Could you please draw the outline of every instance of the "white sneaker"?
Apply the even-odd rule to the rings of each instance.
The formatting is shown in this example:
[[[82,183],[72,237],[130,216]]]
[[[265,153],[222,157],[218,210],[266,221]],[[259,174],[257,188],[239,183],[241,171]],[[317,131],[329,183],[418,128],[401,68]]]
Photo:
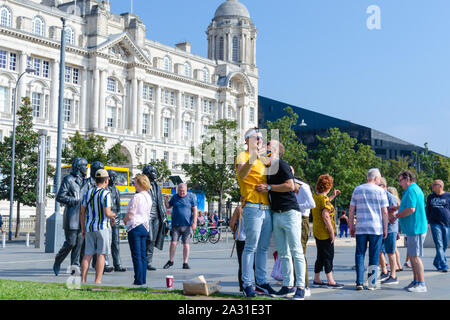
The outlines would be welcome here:
[[[416,285],[412,287],[407,289],[409,292],[420,293],[426,293],[427,291],[427,287],[424,285]]]
[[[306,287],[308,288],[305,288],[305,297],[310,297],[311,295],[311,293],[310,288]]]

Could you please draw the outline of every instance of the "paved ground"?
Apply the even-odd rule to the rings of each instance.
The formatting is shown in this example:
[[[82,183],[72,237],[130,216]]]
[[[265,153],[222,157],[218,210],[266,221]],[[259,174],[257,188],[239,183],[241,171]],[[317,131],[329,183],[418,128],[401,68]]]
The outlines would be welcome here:
[[[409,293],[402,288],[412,281],[412,273],[409,269],[399,273],[400,285],[383,286],[381,290],[371,291],[366,290],[356,292],[354,286],[356,275],[352,268],[354,264],[354,239],[338,239],[335,247],[334,274],[336,280],[346,286],[341,290],[311,288],[312,296],[308,299],[333,300],[399,300],[422,299],[437,300],[450,299],[450,274],[436,272],[432,264],[435,250],[430,248],[426,248],[423,260],[425,268],[425,276],[428,288],[428,293],[422,294]],[[154,264],[158,269],[147,274],[147,283],[150,288],[165,288],[165,277],[170,274],[174,276],[174,285],[176,289],[182,289],[182,282],[193,278],[199,275],[204,275],[209,282],[220,282],[222,293],[238,294],[237,270],[238,266],[236,253],[230,258],[232,243],[231,239],[227,242],[223,240],[216,244],[191,244],[190,270],[182,270],[182,245],[178,246],[174,266],[167,270],[161,269],[168,259],[168,245],[166,241],[164,251],[155,250]],[[69,258],[63,263],[61,273],[58,277],[54,276],[52,269],[55,254],[47,254],[42,250],[24,246],[25,242],[10,243],[4,248],[0,248],[0,278],[5,279],[65,283],[69,275],[64,273],[68,266]],[[121,242],[121,254],[123,265],[129,270],[124,273],[117,273],[105,274],[103,278],[103,285],[114,286],[131,286],[133,279],[132,263],[128,243]],[[316,251],[314,242],[310,240],[308,244],[307,255],[310,278],[312,277]],[[275,289],[280,289],[281,283],[270,278],[271,283]],[[92,268],[88,277],[88,282],[93,283],[94,275]],[[406,252],[405,248],[399,247],[403,263]],[[272,269],[273,258],[268,258],[269,273]]]

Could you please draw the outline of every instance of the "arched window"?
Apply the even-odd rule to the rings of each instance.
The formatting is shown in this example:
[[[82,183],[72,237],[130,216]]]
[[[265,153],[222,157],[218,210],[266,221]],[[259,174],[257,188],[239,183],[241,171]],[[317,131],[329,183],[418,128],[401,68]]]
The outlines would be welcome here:
[[[41,17],[37,16],[33,19],[32,29],[33,27],[33,32],[35,35],[44,36],[45,34],[45,25],[44,21]]]
[[[74,35],[74,31],[71,27],[67,26],[65,30],[66,45],[67,44],[74,45],[74,41],[75,39]]]
[[[210,79],[209,74],[209,70],[205,67],[203,70],[203,81],[208,83],[210,82],[209,77]]]
[[[171,70],[171,63],[172,65],[170,57],[166,56],[164,58],[164,70],[168,72],[172,71]]]
[[[0,25],[2,26],[11,27],[11,12],[9,8],[5,6],[1,6],[0,9]]]
[[[232,52],[233,56],[233,62],[239,62],[240,50],[239,44],[239,40],[238,37],[233,37],[233,48]]]
[[[222,37],[220,37],[219,42],[219,47],[218,54],[219,52],[218,59],[220,60],[224,60],[224,38]]]
[[[184,73],[186,77],[191,77],[191,64],[190,66],[189,62],[185,62],[184,65]]]

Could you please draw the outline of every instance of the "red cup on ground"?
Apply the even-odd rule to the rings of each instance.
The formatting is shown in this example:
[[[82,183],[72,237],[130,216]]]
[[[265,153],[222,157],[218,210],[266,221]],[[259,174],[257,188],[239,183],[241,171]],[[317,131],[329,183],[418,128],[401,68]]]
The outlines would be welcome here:
[[[173,281],[174,279],[172,275],[168,275],[167,277],[166,275],[166,285],[168,289],[173,289]]]

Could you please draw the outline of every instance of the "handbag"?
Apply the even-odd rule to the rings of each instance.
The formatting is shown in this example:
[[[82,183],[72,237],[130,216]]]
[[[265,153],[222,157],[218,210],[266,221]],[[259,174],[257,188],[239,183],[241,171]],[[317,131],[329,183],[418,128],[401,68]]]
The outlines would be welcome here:
[[[281,260],[279,255],[277,255],[277,256],[274,263],[273,269],[271,274],[272,278],[278,281],[282,281],[283,279],[283,277],[281,265]]]

